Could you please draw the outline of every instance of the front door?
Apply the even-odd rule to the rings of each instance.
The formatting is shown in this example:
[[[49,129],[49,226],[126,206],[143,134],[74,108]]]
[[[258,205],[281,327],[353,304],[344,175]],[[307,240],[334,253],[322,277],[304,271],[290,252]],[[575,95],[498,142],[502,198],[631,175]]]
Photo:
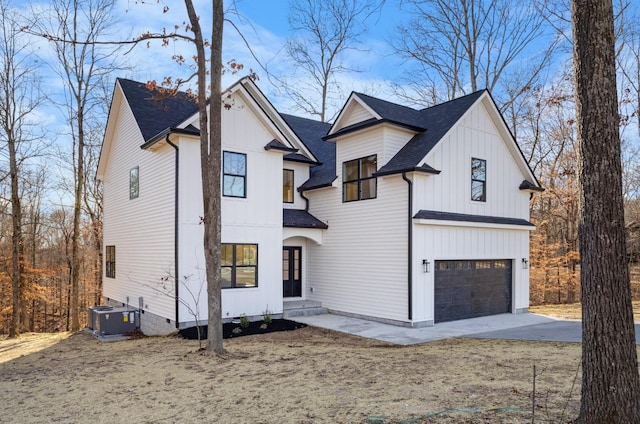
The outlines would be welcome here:
[[[283,277],[283,297],[301,297],[302,293],[301,270],[301,255],[302,247],[297,247],[285,246],[283,249],[283,259],[282,263]]]

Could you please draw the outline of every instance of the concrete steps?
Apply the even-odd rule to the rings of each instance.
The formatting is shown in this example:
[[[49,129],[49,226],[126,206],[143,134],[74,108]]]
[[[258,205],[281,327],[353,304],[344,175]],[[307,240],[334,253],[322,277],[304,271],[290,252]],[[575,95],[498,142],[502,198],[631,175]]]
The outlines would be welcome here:
[[[283,318],[287,319],[296,317],[317,315],[326,314],[328,309],[322,307],[320,302],[305,300],[298,300],[286,301],[286,299],[283,303]]]

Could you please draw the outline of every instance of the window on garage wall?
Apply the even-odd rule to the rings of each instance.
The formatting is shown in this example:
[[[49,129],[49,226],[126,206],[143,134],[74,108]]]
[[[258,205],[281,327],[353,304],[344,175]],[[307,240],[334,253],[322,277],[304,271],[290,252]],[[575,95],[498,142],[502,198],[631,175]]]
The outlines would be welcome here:
[[[471,200],[475,201],[486,202],[486,160],[476,158],[472,158],[471,163]]]

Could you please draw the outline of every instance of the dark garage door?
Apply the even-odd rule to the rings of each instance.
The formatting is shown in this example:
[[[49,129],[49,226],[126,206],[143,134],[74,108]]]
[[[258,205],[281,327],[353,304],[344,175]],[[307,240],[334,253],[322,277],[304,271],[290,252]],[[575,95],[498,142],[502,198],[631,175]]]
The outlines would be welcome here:
[[[435,315],[434,319],[436,323],[498,314],[511,312],[512,276],[512,265],[511,260],[459,260],[455,261],[435,261]]]

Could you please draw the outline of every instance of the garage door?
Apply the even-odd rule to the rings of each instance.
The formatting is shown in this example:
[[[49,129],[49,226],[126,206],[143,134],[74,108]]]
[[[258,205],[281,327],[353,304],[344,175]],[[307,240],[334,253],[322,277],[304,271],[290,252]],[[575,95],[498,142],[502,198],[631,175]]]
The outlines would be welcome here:
[[[435,261],[435,315],[434,319],[436,323],[498,314],[511,312],[512,282],[512,265],[511,260],[458,260],[454,261]]]

